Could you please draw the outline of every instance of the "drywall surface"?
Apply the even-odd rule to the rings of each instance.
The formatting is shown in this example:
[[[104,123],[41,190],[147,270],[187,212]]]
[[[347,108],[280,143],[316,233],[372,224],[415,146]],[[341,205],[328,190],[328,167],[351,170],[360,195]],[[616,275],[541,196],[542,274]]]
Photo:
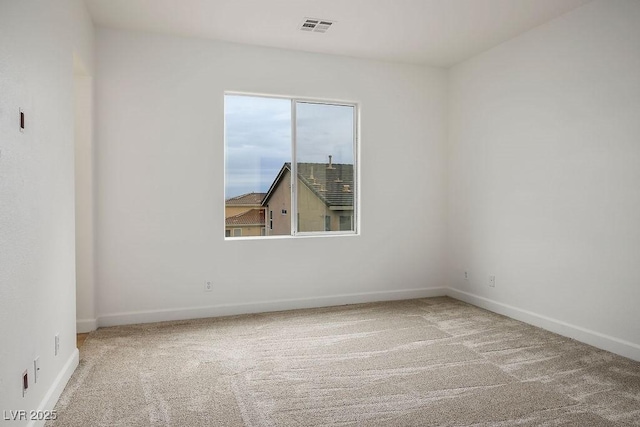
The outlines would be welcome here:
[[[74,78],[75,114],[75,183],[76,257],[76,305],[77,331],[81,333],[88,332],[96,329],[95,291],[94,267],[94,193],[93,100],[93,78],[85,73],[80,69],[76,69]]]
[[[614,349],[616,343],[626,347],[625,355],[640,357],[640,141],[640,1],[596,1],[452,68],[450,75],[449,132],[449,163],[450,287],[469,294],[471,300],[479,302],[479,298],[550,319],[590,334],[592,343]],[[489,287],[489,275],[496,275],[495,288]]]
[[[0,3],[0,331],[0,411],[51,409],[77,363],[75,327],[74,160],[74,115],[73,54],[81,59],[88,71],[92,71],[93,26],[82,1],[64,1],[51,2],[25,1],[4,1]],[[29,388],[24,398],[22,392],[22,374],[26,369],[29,377]],[[19,111],[21,107],[25,114],[25,132],[19,130]],[[34,360],[40,357],[40,370],[37,383],[34,382]],[[54,337],[58,333],[60,337],[59,354],[54,356]],[[28,419],[9,423],[16,426],[27,425]]]
[[[444,285],[445,261],[445,142],[446,74],[444,70],[255,47],[211,41],[102,29],[97,32],[96,129],[97,212],[96,221],[96,268],[98,316],[109,324],[244,311],[417,295]],[[224,95],[225,91],[321,98],[359,102],[361,109],[361,236],[296,238],[224,241]],[[204,293],[204,282],[213,280],[214,292]]]

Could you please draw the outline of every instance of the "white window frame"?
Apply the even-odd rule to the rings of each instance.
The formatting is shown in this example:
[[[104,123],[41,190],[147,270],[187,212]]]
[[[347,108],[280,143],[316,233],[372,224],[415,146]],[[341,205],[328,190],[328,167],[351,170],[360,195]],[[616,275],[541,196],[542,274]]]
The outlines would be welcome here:
[[[279,99],[291,100],[291,183],[290,187],[291,195],[290,217],[291,221],[291,233],[287,235],[272,235],[268,234],[261,236],[245,237],[241,239],[231,237],[224,240],[273,239],[304,237],[353,236],[359,236],[361,232],[360,208],[361,200],[360,147],[360,106],[359,102],[316,98],[296,97],[242,92],[230,91],[225,91],[223,95],[257,97]],[[298,179],[292,179],[297,176],[296,145],[296,103],[305,103],[325,105],[353,107],[353,147],[354,169],[353,208],[352,214],[353,220],[353,230],[347,230],[302,232],[298,231],[298,214],[297,195]],[[224,148],[226,154],[226,126],[225,124],[224,141]],[[271,224],[265,224],[265,229],[273,230]],[[226,172],[226,159],[222,169]]]
[[[291,209],[293,214],[291,216],[291,236],[319,236],[342,235],[359,235],[360,176],[359,157],[359,103],[303,98],[291,98],[291,137],[292,141],[291,180]],[[353,107],[353,133],[354,183],[353,212],[354,218],[358,218],[354,223],[354,230],[340,231],[324,231],[302,232],[298,231],[298,193],[297,189],[298,185],[298,179],[292,179],[297,176],[297,156],[296,145],[297,139],[296,130],[296,103],[301,103],[338,106]]]

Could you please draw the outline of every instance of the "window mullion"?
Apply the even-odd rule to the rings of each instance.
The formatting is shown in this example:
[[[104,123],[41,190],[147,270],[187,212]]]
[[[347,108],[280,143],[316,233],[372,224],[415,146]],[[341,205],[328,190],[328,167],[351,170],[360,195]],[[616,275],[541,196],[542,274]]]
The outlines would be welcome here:
[[[291,161],[291,176],[290,180],[291,202],[291,235],[296,235],[298,228],[298,217],[297,188],[297,168],[296,145],[297,141],[296,136],[296,100],[292,98],[291,103],[291,152],[292,156]]]
[[[351,230],[356,233],[358,233],[357,225],[359,224],[358,217],[359,217],[360,187],[359,162],[359,136],[358,132],[359,128],[359,110],[354,105],[353,112],[353,165],[353,180],[354,184],[353,195],[353,204],[352,225]]]

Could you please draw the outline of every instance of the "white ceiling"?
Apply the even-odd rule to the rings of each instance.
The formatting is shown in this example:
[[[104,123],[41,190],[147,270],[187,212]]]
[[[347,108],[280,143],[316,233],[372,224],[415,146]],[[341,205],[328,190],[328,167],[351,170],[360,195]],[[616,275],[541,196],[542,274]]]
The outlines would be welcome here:
[[[100,26],[113,28],[146,31],[185,36],[193,36],[263,46],[438,66],[449,66],[473,56],[590,1],[586,0],[85,0],[95,23]],[[326,34],[302,32],[298,28],[305,17],[328,19],[336,22]]]

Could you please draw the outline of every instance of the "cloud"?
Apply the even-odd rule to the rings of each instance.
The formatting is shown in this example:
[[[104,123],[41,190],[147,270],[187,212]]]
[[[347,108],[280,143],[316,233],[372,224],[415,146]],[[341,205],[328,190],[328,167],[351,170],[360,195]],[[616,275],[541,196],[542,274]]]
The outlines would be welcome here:
[[[283,164],[291,160],[291,101],[284,99],[230,95],[226,95],[225,99],[226,175],[226,198],[250,192],[266,192]]]
[[[225,100],[225,133],[226,143],[225,152],[226,160],[225,164],[226,178],[225,197],[227,198],[250,192],[266,192],[284,163],[291,161],[291,101],[287,99],[233,95],[226,95]],[[310,103],[298,103],[296,108],[297,158],[299,162],[327,163],[329,154],[333,156],[333,163],[353,163],[353,134],[354,124],[352,107]]]
[[[299,103],[296,110],[297,162],[315,162],[319,163],[328,162],[328,156],[332,154],[334,163],[340,163],[353,164],[354,154],[353,142],[354,138],[354,107],[309,103]]]

